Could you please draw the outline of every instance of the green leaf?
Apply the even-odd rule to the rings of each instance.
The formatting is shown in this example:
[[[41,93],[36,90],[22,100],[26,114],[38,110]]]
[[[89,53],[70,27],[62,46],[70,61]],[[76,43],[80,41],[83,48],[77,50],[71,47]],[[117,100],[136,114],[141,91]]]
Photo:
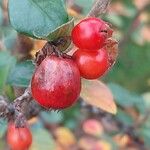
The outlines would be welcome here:
[[[144,127],[143,127],[139,130],[138,131],[138,135],[143,138],[144,142],[146,146],[150,147],[150,141],[149,143],[150,139],[150,134],[149,130],[150,128]]]
[[[49,123],[58,123],[62,122],[63,118],[63,114],[61,112],[57,112],[51,111],[50,112],[42,111],[40,114],[45,121]]]
[[[10,21],[12,25],[18,32],[23,33],[34,38],[50,40],[53,40],[55,37],[56,33],[53,33],[57,31],[57,35],[59,35],[60,28],[58,31],[55,30],[58,28],[69,21],[69,18],[65,8],[65,4],[63,0],[43,0],[45,1],[37,0],[27,0],[23,1],[19,0],[9,0],[9,7],[8,5],[9,11]],[[68,29],[65,28],[65,31],[62,31],[65,33]]]
[[[34,71],[34,66],[32,62],[33,61],[28,61],[30,60],[26,61],[16,64],[16,66],[12,70],[9,76],[8,81],[9,84],[15,86],[23,87],[27,87],[28,86],[31,79],[32,75]]]
[[[94,0],[76,0],[76,4],[80,6],[82,9],[83,7],[83,14],[86,15],[90,10],[93,4]],[[86,5],[85,6],[85,4],[86,4]]]
[[[8,28],[5,27],[4,31],[3,29],[3,41],[5,45],[6,49],[11,50],[12,50],[12,47],[13,49],[16,43],[17,36],[17,32],[16,31],[11,28],[13,27],[6,27]]]
[[[77,121],[74,119],[69,119],[71,120],[67,120],[64,126],[72,130],[74,130],[77,126]]]
[[[144,107],[144,101],[142,97],[142,96],[137,95],[130,92],[126,89],[122,87],[119,85],[113,83],[109,83],[108,85],[110,88],[113,94],[115,99],[118,104],[124,107],[134,106],[138,106],[142,105]],[[145,108],[137,107],[139,108],[139,111],[144,111],[143,109]]]
[[[114,25],[118,27],[119,28],[123,27],[123,21],[121,17],[117,14],[115,13],[111,13],[111,16],[110,14],[106,14],[105,17],[106,20],[110,22]]]
[[[142,96],[144,100],[146,110],[148,110],[150,107],[150,92],[145,92],[147,93],[142,94]]]
[[[54,150],[55,148],[54,139],[53,141],[52,137],[49,132],[44,130],[44,129],[41,128],[41,129],[34,130],[33,133],[33,143],[31,149],[32,150]]]
[[[149,51],[150,43],[138,44],[134,43],[129,37],[129,41],[124,45],[124,48],[120,49],[120,54],[116,63],[113,68],[105,78],[107,81],[108,82],[113,82],[118,83],[124,87],[128,89],[137,93],[142,93],[149,90],[149,86],[148,82],[150,78],[150,71],[149,67],[150,61],[150,53]],[[126,26],[128,22],[126,19],[126,24],[124,23]],[[122,30],[125,31],[125,30],[126,29]]]
[[[1,51],[3,52],[0,52],[0,93],[2,92],[6,83],[8,75],[10,71],[13,67],[16,62],[16,60],[13,56],[9,55],[11,54],[5,51]]]
[[[6,142],[4,139],[0,139],[0,146],[1,150],[4,150],[6,145],[5,141]]]
[[[2,9],[0,6],[0,25],[2,25],[3,20],[3,16]]]
[[[5,121],[2,119],[0,119],[0,138],[2,138],[2,137],[6,131],[7,125],[6,119]]]
[[[5,86],[5,91],[4,91],[10,101],[14,100],[16,96],[15,97],[14,88],[12,86],[8,85]]]
[[[0,8],[2,5],[2,0],[0,0]]]
[[[133,124],[133,118],[128,114],[120,109],[119,108],[115,117],[117,119],[123,123],[123,124],[128,125],[129,125],[129,126]]]

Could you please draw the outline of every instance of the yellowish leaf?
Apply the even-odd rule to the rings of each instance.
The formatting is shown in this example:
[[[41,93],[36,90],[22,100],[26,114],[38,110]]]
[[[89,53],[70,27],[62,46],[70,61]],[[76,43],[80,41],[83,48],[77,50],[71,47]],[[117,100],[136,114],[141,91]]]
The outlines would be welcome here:
[[[105,84],[98,80],[82,80],[82,85],[81,96],[85,102],[108,112],[114,114],[116,114],[117,110],[116,104],[115,104],[112,93],[111,92],[107,86]]]
[[[129,136],[125,134],[126,135],[119,134],[115,136],[114,139],[114,140],[118,146],[123,148],[123,147],[127,146],[130,142],[131,140]]]
[[[97,150],[112,150],[112,148],[111,144],[106,141],[102,140],[101,140],[97,142],[94,149]]]
[[[56,129],[55,134],[57,142],[64,146],[64,147],[68,147],[75,144],[76,142],[75,136],[74,135],[71,130],[67,129],[69,128],[62,127],[60,127]]]

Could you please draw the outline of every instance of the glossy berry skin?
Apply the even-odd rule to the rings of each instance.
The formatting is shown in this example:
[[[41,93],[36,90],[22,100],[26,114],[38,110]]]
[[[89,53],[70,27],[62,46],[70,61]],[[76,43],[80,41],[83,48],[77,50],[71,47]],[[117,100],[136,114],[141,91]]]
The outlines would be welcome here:
[[[31,84],[31,88],[33,97],[40,105],[46,108],[57,109],[63,109],[68,107],[72,105],[78,99],[80,92],[81,88],[80,73],[77,66],[72,59],[59,57],[55,56],[48,56],[50,57],[46,57],[34,73]]]
[[[83,20],[74,27],[72,31],[72,40],[75,45],[79,48],[81,49],[94,50],[102,48],[104,46],[106,39],[112,36],[112,32],[113,32],[107,23],[100,19],[96,18],[87,18]]]
[[[107,71],[109,67],[108,56],[107,51],[104,49],[96,50],[91,53],[90,54],[88,50],[86,50],[78,49],[73,55],[73,57],[78,66],[78,67],[80,71],[81,76],[86,79],[96,79],[100,77]]]
[[[22,128],[16,128],[14,122],[13,124],[12,122],[8,124],[7,135],[7,142],[11,150],[28,150],[32,143],[32,135],[29,129],[29,128],[26,127]]]

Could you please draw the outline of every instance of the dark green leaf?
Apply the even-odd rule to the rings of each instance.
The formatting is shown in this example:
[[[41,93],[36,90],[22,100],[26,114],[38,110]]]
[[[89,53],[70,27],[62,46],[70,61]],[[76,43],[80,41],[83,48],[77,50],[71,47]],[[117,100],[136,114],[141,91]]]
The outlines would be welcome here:
[[[10,21],[12,25],[18,32],[23,33],[32,37],[40,39],[52,40],[56,37],[53,37],[56,35],[55,30],[61,26],[69,21],[69,18],[67,13],[65,9],[65,5],[63,0],[43,0],[45,1],[37,0],[28,0],[24,1],[18,0],[9,0],[9,11]],[[56,31],[59,32],[60,30]],[[65,31],[67,31],[66,28]],[[63,33],[65,33],[64,30]],[[59,33],[56,34],[59,35]]]
[[[34,71],[34,66],[32,62],[33,61],[26,61],[24,62],[18,63],[11,72],[8,79],[8,82],[10,85],[22,87],[26,87],[28,86],[31,79],[32,75]]]
[[[66,127],[73,130],[77,127],[77,121],[74,119],[69,119],[71,120],[67,120],[65,124],[65,128]]]
[[[120,109],[118,109],[116,116],[115,115],[116,119],[117,119],[123,123],[123,124],[128,125],[132,125],[133,123],[133,118],[128,114]]]

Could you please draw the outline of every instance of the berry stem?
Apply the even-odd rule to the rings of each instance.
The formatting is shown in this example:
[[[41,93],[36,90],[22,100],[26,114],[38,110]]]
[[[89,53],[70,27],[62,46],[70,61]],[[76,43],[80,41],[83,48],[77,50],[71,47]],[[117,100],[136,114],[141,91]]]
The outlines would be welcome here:
[[[112,0],[95,0],[94,4],[92,8],[88,14],[87,17],[97,17],[101,14],[106,12],[106,10],[108,7],[111,1]]]

